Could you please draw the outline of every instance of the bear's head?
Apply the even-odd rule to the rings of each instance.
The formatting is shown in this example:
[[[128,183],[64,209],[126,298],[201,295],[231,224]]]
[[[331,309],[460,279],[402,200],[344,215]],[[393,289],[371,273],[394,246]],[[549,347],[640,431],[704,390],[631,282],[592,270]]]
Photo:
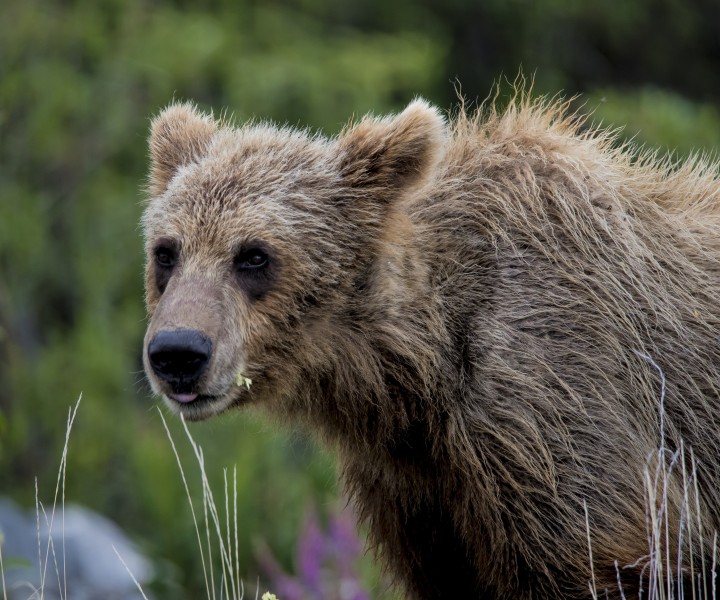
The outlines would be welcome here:
[[[329,333],[340,327],[362,327],[363,323],[348,323],[353,303],[362,302],[362,284],[376,259],[375,247],[393,204],[428,181],[441,154],[445,135],[445,122],[437,111],[418,99],[397,116],[382,118],[367,117],[332,139],[262,123],[235,128],[197,111],[191,104],[173,104],[153,120],[150,139],[151,163],[148,201],[143,219],[146,251],[146,303],[149,319],[142,358],[152,387],[174,409],[190,419],[205,418],[244,402],[291,394],[300,370],[292,367],[302,360],[306,368],[320,367]]]

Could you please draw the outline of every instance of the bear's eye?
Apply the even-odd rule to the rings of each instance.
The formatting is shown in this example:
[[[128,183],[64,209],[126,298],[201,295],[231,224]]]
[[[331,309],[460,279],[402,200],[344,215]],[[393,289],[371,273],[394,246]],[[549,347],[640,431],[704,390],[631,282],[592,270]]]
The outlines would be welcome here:
[[[176,260],[176,256],[174,251],[170,248],[161,246],[155,250],[155,260],[157,265],[165,269],[169,269],[175,266]]]
[[[234,278],[238,286],[246,293],[250,300],[255,301],[262,299],[272,288],[277,278],[280,264],[275,253],[266,245],[262,242],[250,242],[239,248],[234,255],[233,266]]]
[[[239,252],[234,261],[235,268],[242,271],[262,269],[268,265],[268,254],[259,248],[252,248]]]

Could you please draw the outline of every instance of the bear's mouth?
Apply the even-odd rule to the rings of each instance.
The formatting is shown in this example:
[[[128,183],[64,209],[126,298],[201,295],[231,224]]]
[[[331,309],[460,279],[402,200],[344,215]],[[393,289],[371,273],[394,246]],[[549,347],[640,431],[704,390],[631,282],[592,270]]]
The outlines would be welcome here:
[[[202,399],[200,394],[196,393],[178,393],[176,394],[169,394],[168,397],[173,400],[179,403],[184,404],[188,404],[197,400]],[[207,396],[204,398],[208,398]]]
[[[164,394],[165,403],[176,413],[182,415],[183,418],[190,421],[198,421],[207,419],[223,411],[227,408],[227,401],[224,401],[225,396],[217,396],[194,393],[184,393],[180,394],[175,393],[171,394]]]
[[[201,405],[215,402],[221,399],[223,396],[212,395],[196,393],[171,393],[165,395],[168,399],[182,408],[184,406],[190,406],[197,407]]]
[[[238,387],[234,394],[229,392],[215,395],[193,392],[163,392],[164,401],[175,413],[180,414],[188,420],[195,421],[204,420],[224,412],[234,405],[243,404],[249,400],[247,390],[240,390]]]

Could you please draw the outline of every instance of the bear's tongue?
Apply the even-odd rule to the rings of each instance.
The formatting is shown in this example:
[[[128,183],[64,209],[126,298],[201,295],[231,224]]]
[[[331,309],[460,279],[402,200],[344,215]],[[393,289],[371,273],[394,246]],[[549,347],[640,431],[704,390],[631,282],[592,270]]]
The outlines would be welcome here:
[[[193,401],[198,397],[198,393],[180,393],[178,394],[172,394],[170,397],[174,400],[181,403],[189,403]]]

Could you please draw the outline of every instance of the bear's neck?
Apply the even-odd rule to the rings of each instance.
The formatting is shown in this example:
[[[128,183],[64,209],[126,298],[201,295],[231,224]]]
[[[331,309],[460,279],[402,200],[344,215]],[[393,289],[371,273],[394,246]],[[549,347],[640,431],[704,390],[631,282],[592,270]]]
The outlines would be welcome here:
[[[392,215],[387,231],[376,242],[375,259],[362,270],[362,285],[354,285],[347,303],[336,310],[333,318],[314,342],[321,360],[302,375],[301,406],[312,428],[320,428],[327,438],[354,452],[383,450],[392,454],[420,457],[432,451],[430,440],[440,438],[432,433],[442,426],[446,404],[439,390],[446,394],[454,387],[449,381],[439,382],[440,377],[452,379],[451,371],[446,364],[450,345],[441,312],[441,302],[432,291],[431,270],[415,241],[413,228],[406,216]]]

